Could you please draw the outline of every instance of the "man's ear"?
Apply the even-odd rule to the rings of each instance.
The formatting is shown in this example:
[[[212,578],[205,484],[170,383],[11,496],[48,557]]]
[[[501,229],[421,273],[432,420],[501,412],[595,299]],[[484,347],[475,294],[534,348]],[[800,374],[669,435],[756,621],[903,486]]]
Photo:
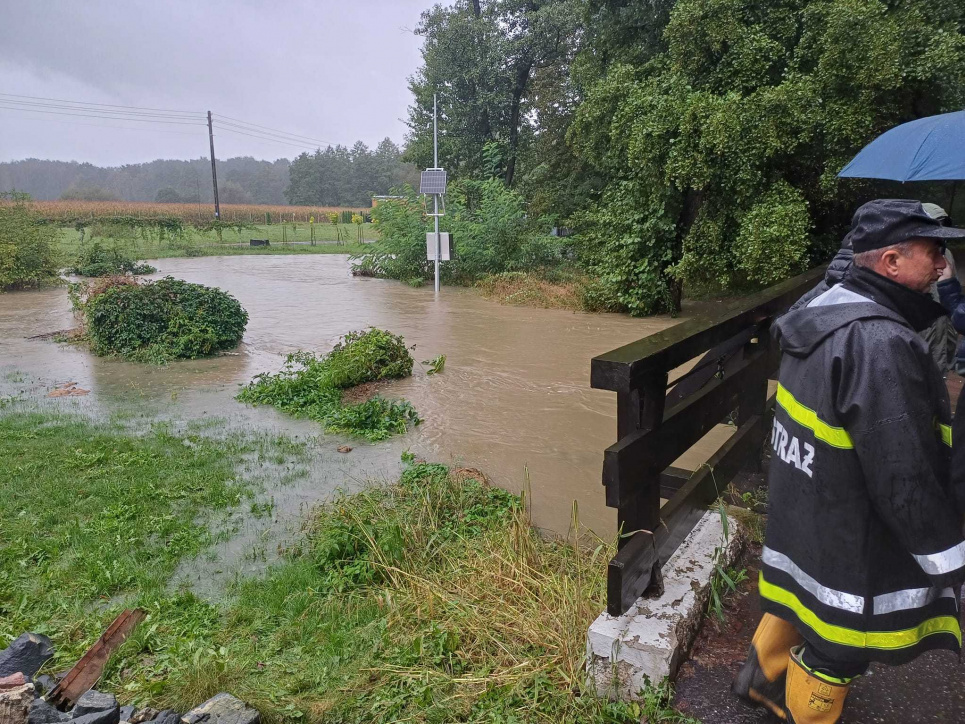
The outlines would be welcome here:
[[[882,254],[880,262],[880,265],[885,275],[891,277],[896,276],[899,272],[899,260],[901,256],[900,252],[895,249],[889,249]]]

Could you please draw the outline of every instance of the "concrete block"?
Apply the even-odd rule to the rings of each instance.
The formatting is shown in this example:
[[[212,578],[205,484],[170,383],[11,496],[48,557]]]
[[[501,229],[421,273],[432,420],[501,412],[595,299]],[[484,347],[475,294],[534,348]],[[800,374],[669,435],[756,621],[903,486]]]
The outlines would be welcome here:
[[[731,565],[740,557],[747,542],[747,533],[734,517],[729,516],[729,538],[726,542],[720,514],[715,510],[706,513],[663,568],[663,594],[657,597],[642,597],[621,617],[612,617],[603,612],[589,628],[587,639],[587,668],[590,679],[599,696],[622,700],[640,700],[639,694],[649,681],[658,684],[666,678],[673,679],[689,652],[702,623],[710,593],[714,552],[719,546],[724,549],[723,565]]]

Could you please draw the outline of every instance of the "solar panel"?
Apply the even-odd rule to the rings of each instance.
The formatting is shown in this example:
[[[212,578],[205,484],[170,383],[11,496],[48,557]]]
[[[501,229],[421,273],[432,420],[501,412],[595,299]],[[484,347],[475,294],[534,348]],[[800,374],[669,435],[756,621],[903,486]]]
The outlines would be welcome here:
[[[446,171],[441,169],[427,169],[421,173],[420,189],[420,193],[425,194],[444,194],[446,189],[446,182],[447,178]]]

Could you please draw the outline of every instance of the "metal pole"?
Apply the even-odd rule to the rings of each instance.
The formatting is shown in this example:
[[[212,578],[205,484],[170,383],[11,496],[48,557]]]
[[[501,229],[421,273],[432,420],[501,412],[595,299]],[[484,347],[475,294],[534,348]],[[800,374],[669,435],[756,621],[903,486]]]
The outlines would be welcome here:
[[[209,134],[211,164],[215,211],[215,218],[220,220],[220,209],[216,171],[215,153],[214,146],[212,122],[212,113],[208,110],[207,115]]]
[[[434,290],[437,295],[440,291],[440,269],[441,247],[441,236],[439,230],[439,210],[438,206],[439,198],[439,194],[434,194],[434,227],[436,239],[435,268],[435,275]],[[434,122],[434,168],[438,168],[438,141],[437,118],[437,101],[436,94],[434,94],[433,120]]]

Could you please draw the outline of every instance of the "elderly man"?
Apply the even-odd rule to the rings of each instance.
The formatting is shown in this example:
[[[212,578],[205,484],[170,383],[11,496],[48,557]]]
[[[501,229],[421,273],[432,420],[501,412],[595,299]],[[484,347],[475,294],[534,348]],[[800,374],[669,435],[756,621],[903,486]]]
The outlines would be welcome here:
[[[864,673],[871,661],[901,665],[929,649],[961,650],[958,587],[965,580],[964,495],[950,483],[951,415],[943,379],[919,333],[944,312],[928,292],[945,267],[944,244],[950,238],[965,238],[965,230],[944,227],[913,200],[876,200],[862,206],[855,214],[850,236],[854,254],[853,268],[845,280],[778,320],[774,331],[783,352],[771,442],[774,451],[769,469],[770,507],[759,587],[764,615],[733,690],[797,724],[831,724],[838,721],[852,679]]]

